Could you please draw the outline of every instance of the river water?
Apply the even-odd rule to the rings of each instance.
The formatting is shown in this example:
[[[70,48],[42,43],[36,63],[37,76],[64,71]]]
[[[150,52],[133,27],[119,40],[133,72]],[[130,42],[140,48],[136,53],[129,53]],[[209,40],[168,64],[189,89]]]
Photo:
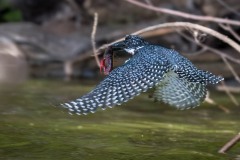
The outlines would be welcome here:
[[[76,98],[91,90],[96,82],[86,83],[74,82],[70,83],[54,80],[31,80],[19,87],[6,87],[0,91],[0,160],[31,160],[36,159],[51,160],[56,159],[73,160],[77,159],[84,160],[163,160],[213,160],[238,159],[240,152],[240,143],[233,147],[225,156],[216,152],[228,141],[240,131],[240,107],[235,107],[224,93],[212,93],[213,98],[219,103],[229,108],[231,112],[228,114],[217,107],[204,103],[200,107],[193,109],[184,111],[180,111],[160,103],[155,103],[149,98],[147,94],[143,94],[120,107],[111,108],[104,111],[100,110],[94,114],[90,114],[86,116],[70,115],[67,110],[59,107],[60,103]],[[235,96],[240,100],[240,95]]]

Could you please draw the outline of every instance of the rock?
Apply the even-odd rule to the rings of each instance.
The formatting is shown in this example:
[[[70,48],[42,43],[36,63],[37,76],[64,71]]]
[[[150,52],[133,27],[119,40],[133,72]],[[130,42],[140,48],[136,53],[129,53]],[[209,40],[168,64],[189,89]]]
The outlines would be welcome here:
[[[10,40],[6,38],[2,38],[1,36],[0,41],[0,85],[10,84],[10,85],[14,84],[18,84],[23,82],[27,79],[28,71],[27,63],[25,58],[20,49]]]

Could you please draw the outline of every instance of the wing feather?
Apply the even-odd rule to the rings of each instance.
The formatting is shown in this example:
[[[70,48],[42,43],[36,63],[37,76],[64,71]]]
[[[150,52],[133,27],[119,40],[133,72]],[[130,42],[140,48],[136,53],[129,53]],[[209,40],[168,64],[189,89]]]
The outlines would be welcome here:
[[[179,78],[177,74],[171,71],[172,72],[167,73],[166,76],[157,87],[155,92],[154,93],[154,98],[159,101],[162,101],[166,103],[179,109],[183,109],[192,108],[198,106],[205,99],[206,95],[206,85],[199,82],[189,82],[185,79],[181,78]]]
[[[154,60],[150,62],[145,61],[142,56],[134,56],[123,65],[113,70],[98,86],[89,93],[79,98],[74,101],[62,104],[64,107],[68,108],[70,112],[80,114],[86,114],[90,112],[95,112],[98,107],[104,109],[107,107],[112,107],[116,105],[119,105],[129,100],[150,88],[151,88],[161,81],[164,74],[168,72],[168,69],[170,65],[167,60],[158,61],[160,60]]]

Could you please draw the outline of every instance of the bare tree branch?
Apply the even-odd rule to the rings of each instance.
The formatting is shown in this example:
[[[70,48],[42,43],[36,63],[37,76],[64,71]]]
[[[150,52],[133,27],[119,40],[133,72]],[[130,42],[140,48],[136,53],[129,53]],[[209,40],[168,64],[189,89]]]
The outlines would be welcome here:
[[[145,0],[146,3],[150,6],[154,6],[151,0]],[[156,14],[159,18],[161,13],[157,12],[156,12]]]
[[[91,39],[93,51],[95,58],[97,64],[100,69],[100,62],[98,57],[97,52],[95,41],[95,37],[98,23],[98,14],[96,13],[94,13],[94,21],[91,37]]]
[[[198,30],[213,36],[219,39],[233,47],[236,50],[240,53],[240,45],[231,39],[224,35],[214,30],[200,25],[187,22],[174,22],[170,23],[166,23],[153,26],[149,27],[146,28],[138,31],[132,34],[141,34],[145,32],[153,30],[167,27],[176,28],[187,28],[191,30],[192,29]]]
[[[221,56],[222,59],[233,75],[236,81],[240,83],[240,78],[232,66],[227,60],[224,56]]]
[[[198,45],[202,47],[211,51],[216,54],[229,60],[238,64],[240,64],[240,59],[238,59],[228,55],[225,53],[221,51],[211,47],[202,43],[197,43]],[[187,35],[180,32],[177,32],[186,39],[192,42],[195,42],[195,39],[193,39],[188,36]]]
[[[224,62],[229,69],[233,75],[236,81],[240,83],[240,78],[234,69],[231,65],[227,60],[228,59],[236,63],[240,64],[240,60],[227,55],[224,53],[218,50],[211,47],[198,42],[197,44],[202,47],[204,47],[204,48],[209,50],[218,55],[222,58]],[[179,34],[188,40],[192,42],[195,42],[195,40],[190,38],[190,37],[180,32],[179,33]]]
[[[226,152],[227,151],[232,147],[238,142],[240,141],[240,132],[228,142],[218,151],[218,153],[222,153],[225,154]]]
[[[141,7],[144,8],[158,12],[161,12],[167,14],[181,17],[189,19],[204,21],[214,22],[219,23],[223,23],[227,24],[236,25],[240,26],[240,21],[231,20],[227,19],[217,18],[219,17],[206,16],[202,16],[190,14],[184,12],[176,11],[170,9],[157,7],[146,4],[135,0],[124,0],[130,3]]]
[[[221,83],[223,87],[225,92],[231,100],[236,106],[239,106],[239,104],[237,100],[232,94],[226,86],[223,80]]]
[[[230,33],[239,41],[240,41],[240,37],[232,28],[231,26],[230,28],[230,25],[219,24],[221,27]]]
[[[240,16],[240,13],[236,10],[230,6],[222,0],[217,0],[219,4],[220,4],[225,7],[225,8],[231,12],[232,12],[237,15]]]
[[[208,34],[213,36],[219,39],[228,44],[236,50],[240,55],[240,45],[231,39],[224,35],[212,29],[196,24],[195,24],[188,22],[172,22],[168,23],[160,24],[148,27],[133,33],[131,33],[137,35],[141,34],[155,30],[160,29],[167,28],[171,28],[175,29],[180,28],[184,28],[197,30]],[[109,44],[101,46],[98,50],[99,51],[104,49],[110,45],[119,41],[123,40],[123,38],[121,38]]]
[[[222,110],[226,113],[229,114],[230,112],[230,110],[226,107],[222,105],[219,104],[212,99],[210,97],[210,93],[208,90],[207,95],[205,99],[205,103],[206,102],[213,105],[217,106],[218,108]]]

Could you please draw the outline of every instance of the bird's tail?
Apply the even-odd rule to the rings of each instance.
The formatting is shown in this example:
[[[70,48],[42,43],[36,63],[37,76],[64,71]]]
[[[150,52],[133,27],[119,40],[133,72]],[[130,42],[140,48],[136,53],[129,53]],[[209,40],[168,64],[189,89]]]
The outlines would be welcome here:
[[[207,71],[199,70],[198,75],[201,79],[203,79],[206,83],[211,84],[215,84],[219,83],[219,82],[224,80],[224,78],[220,76],[217,76]]]
[[[201,83],[189,82],[185,79],[180,79],[177,74],[173,72],[169,72],[162,82],[160,83],[159,83],[153,96],[157,101],[162,101],[172,106],[182,110],[185,109],[192,108],[200,105],[201,102],[205,99],[207,91],[206,86],[206,85]]]

